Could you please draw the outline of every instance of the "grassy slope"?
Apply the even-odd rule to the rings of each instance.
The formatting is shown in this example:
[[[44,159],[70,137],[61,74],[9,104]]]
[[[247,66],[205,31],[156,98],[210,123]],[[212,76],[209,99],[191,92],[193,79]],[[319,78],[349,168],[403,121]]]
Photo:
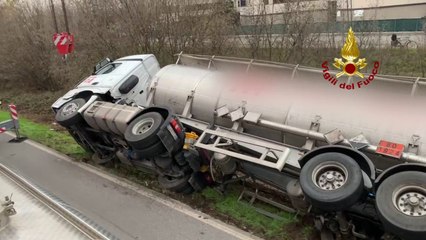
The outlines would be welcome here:
[[[224,197],[215,190],[211,188],[207,188],[200,194],[205,198],[211,202],[211,205],[216,211],[225,215],[231,216],[239,220],[244,224],[246,224],[251,228],[257,232],[261,232],[267,239],[290,239],[291,237],[285,230],[287,225],[290,224],[295,223],[297,220],[294,215],[263,204],[255,204],[256,207],[269,211],[281,217],[281,219],[272,219],[264,215],[260,214],[252,207],[248,204],[248,200],[238,201],[238,190],[231,191]],[[239,226],[243,228],[245,226]]]
[[[248,205],[247,201],[238,201],[238,195],[241,190],[236,187],[224,196],[213,189],[209,188],[205,189],[204,191],[182,199],[191,204],[196,202],[196,207],[201,207],[203,210],[210,209],[208,212],[220,217],[224,220],[228,220],[236,224],[241,228],[252,231],[268,239],[295,239],[286,232],[287,227],[298,222],[294,215],[283,211],[269,208],[263,205],[257,205],[257,207],[273,211],[277,215],[283,218],[279,220],[274,220],[259,213]],[[77,159],[81,159],[83,157],[87,157],[87,153],[79,146],[67,132],[53,129],[53,125],[37,123],[21,117],[20,119],[21,129],[21,133],[31,139]],[[140,183],[146,182],[148,178],[145,174],[128,171],[124,175],[130,179],[135,180]],[[297,235],[297,239],[308,239],[311,231],[310,226],[304,228]],[[9,119],[9,113],[4,111],[0,111],[0,121]],[[121,171],[120,175],[124,174]]]
[[[30,138],[31,139],[40,143],[72,157],[78,158],[86,155],[85,151],[81,148],[67,132],[57,131],[51,128],[49,125],[45,124],[35,123],[31,121],[24,118],[20,118],[20,123],[21,127],[20,132],[21,134]],[[9,114],[8,112],[0,111],[0,121],[6,120],[10,118]]]

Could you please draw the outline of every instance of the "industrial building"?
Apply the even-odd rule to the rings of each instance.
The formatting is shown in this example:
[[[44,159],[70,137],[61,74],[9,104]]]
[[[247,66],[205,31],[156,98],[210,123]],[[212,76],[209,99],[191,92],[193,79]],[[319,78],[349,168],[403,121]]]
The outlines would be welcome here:
[[[396,0],[331,0],[308,1],[286,0],[235,0],[234,5],[240,14],[242,25],[253,25],[254,20],[260,16],[267,16],[267,21],[276,24],[286,24],[291,17],[296,15],[301,16],[308,16],[314,19],[316,24],[323,26],[330,24],[351,22],[355,29],[360,28],[364,29],[368,26],[374,25],[378,31],[388,32],[411,31],[424,31],[424,25],[426,13],[426,1],[422,0],[406,0],[402,1]],[[314,27],[319,30],[323,31],[330,28],[319,27]]]

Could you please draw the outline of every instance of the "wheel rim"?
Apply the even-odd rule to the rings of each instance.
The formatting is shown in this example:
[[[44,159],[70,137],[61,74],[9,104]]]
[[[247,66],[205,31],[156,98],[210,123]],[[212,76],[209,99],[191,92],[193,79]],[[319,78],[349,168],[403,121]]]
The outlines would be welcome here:
[[[348,172],[346,168],[342,164],[335,162],[327,162],[320,165],[315,168],[312,174],[312,179],[316,186],[322,190],[331,191],[336,190],[344,186],[348,178]]]
[[[395,191],[392,196],[394,205],[400,212],[406,215],[416,217],[426,216],[426,189],[418,186],[405,186]]]
[[[154,123],[154,119],[152,118],[146,118],[136,124],[135,125],[132,129],[132,133],[135,135],[141,135],[149,131],[152,127]]]
[[[62,112],[63,117],[64,116],[67,116],[72,114],[78,110],[79,106],[77,103],[71,102],[73,103],[68,103],[64,108]]]

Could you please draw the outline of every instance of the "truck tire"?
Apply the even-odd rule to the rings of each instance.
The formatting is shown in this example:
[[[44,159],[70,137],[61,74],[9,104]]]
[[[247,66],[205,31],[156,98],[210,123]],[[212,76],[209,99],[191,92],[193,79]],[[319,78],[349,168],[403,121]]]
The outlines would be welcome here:
[[[82,98],[77,98],[66,103],[60,108],[56,114],[55,118],[57,122],[61,125],[65,127],[69,127],[75,125],[79,123],[83,120],[82,116],[78,113],[78,111],[85,103],[86,105],[86,100]]]
[[[163,175],[159,175],[158,178],[159,183],[162,188],[178,193],[191,194],[194,190],[188,181],[190,179],[191,175],[187,175],[181,178],[172,178],[168,176]]]
[[[143,159],[154,158],[152,157],[158,156],[166,152],[167,150],[164,146],[162,142],[159,139],[158,142],[157,142],[150,146],[142,150],[135,150]]]
[[[126,140],[129,144],[131,146],[136,150],[142,150],[146,149],[151,146],[158,143],[160,140],[157,135],[160,128],[164,121],[163,117],[159,113],[155,112],[149,112],[144,114],[143,114],[135,119],[130,123],[126,129],[124,136]]]
[[[307,200],[315,207],[325,211],[341,211],[355,204],[360,198],[363,192],[363,178],[361,169],[354,159],[344,154],[332,152],[320,154],[314,157],[307,162],[302,169],[300,175],[300,183],[304,194]]]
[[[93,149],[87,144],[83,141],[82,140],[79,135],[74,131],[76,130],[68,129],[69,134],[73,137],[76,142],[87,152],[89,153],[93,153]]]
[[[376,207],[378,211],[378,215],[386,230],[395,234],[404,239],[409,240],[426,239],[426,173],[417,171],[405,171],[390,176],[383,181],[376,192]]]

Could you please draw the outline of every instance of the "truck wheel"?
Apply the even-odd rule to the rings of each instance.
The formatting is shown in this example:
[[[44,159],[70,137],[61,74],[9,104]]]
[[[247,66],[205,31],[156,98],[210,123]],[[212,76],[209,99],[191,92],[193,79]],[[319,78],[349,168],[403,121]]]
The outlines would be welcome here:
[[[380,220],[381,220],[386,230],[400,236],[402,238],[409,240],[425,239],[426,233],[426,173],[415,171],[406,171],[404,172],[397,173],[385,179],[379,187],[376,194],[376,207],[378,211]]]
[[[156,134],[157,134],[161,126],[164,121],[163,117],[157,112],[149,112],[144,114],[143,114],[132,121],[127,127],[124,135],[126,140],[134,149],[139,150],[143,150],[159,142],[160,140]]]
[[[85,104],[86,104],[86,100],[82,98],[77,98],[66,103],[60,108],[55,117],[56,121],[61,125],[65,127],[69,127],[73,125],[75,125],[82,121],[82,117],[78,112],[79,109]]]
[[[164,146],[162,142],[159,139],[158,142],[154,143],[154,145],[144,148],[146,149],[140,150],[136,150],[137,153],[144,159],[150,158],[161,155],[162,154],[166,152],[167,150]]]
[[[315,156],[306,163],[302,169],[300,175],[300,183],[304,194],[307,199],[313,206],[325,211],[341,211],[355,204],[360,198],[363,192],[363,179],[361,170],[358,164],[349,156],[340,153],[336,153],[325,153]]]
[[[189,194],[193,192],[194,190],[188,181],[192,175],[188,175],[181,178],[174,178],[167,176],[163,175],[159,175],[158,180],[161,187],[168,190],[179,193]]]
[[[69,133],[74,139],[85,151],[89,153],[93,153],[93,149],[84,141],[83,141],[77,133],[73,130],[69,129],[68,131]]]

